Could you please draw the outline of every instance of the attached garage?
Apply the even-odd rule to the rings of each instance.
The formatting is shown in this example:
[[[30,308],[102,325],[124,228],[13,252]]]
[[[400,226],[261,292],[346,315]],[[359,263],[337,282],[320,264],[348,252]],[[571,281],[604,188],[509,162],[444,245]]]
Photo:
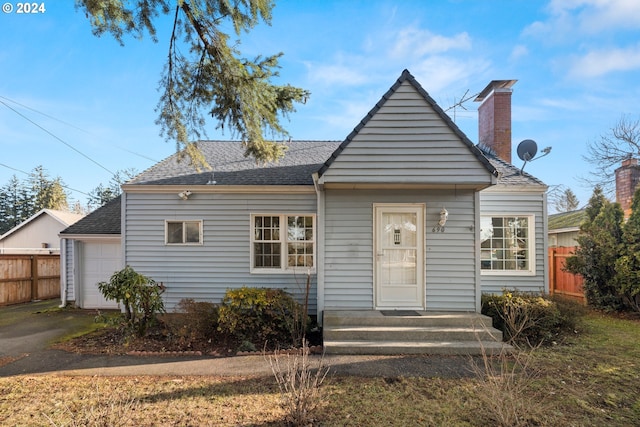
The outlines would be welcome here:
[[[122,269],[122,264],[121,245],[119,239],[118,241],[100,242],[87,241],[79,243],[80,253],[80,261],[78,265],[80,272],[79,276],[78,297],[75,302],[79,307],[89,309],[113,309],[118,308],[118,304],[113,301],[107,301],[100,292],[97,285],[99,282],[108,281],[113,273]]]
[[[113,301],[107,301],[100,292],[97,286],[99,282],[108,281],[114,272],[121,270],[124,266],[123,261],[120,231],[121,226],[120,196],[85,217],[81,220],[64,230],[59,235],[61,239],[61,297],[63,305],[71,303],[81,308],[92,309],[118,309],[118,304]]]

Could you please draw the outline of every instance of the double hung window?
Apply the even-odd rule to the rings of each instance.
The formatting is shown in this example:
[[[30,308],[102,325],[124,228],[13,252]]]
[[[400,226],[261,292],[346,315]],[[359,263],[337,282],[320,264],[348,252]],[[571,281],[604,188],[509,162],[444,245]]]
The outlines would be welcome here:
[[[533,274],[535,261],[534,252],[534,216],[481,216],[481,269],[483,273],[491,272],[513,274]]]
[[[251,235],[251,270],[256,273],[263,272],[293,271],[297,269],[312,270],[315,266],[315,215],[268,214],[260,215],[251,215],[252,226]]]

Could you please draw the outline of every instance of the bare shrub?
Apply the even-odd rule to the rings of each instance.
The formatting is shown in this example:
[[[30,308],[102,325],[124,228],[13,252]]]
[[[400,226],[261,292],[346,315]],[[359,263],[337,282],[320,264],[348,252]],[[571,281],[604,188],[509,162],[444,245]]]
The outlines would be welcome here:
[[[310,348],[305,340],[301,349],[294,352],[289,351],[284,354],[277,351],[267,357],[282,397],[282,406],[287,413],[287,421],[295,426],[305,426],[312,425],[314,421],[313,413],[322,400],[321,389],[329,370],[324,364],[324,355],[319,359],[316,365],[310,361]]]
[[[541,398],[537,398],[533,385],[540,373],[533,367],[533,352],[511,351],[505,348],[496,356],[489,356],[483,347],[481,361],[473,359],[471,365],[478,380],[477,390],[475,394],[480,401],[480,409],[485,417],[489,419],[493,425],[505,426],[519,426],[536,425],[538,418],[544,415],[544,406]]]
[[[540,376],[540,372],[534,366],[535,350],[539,348],[541,343],[533,347],[529,344],[526,352],[516,346],[504,345],[497,354],[485,347],[477,331],[476,339],[480,345],[481,351],[481,358],[471,358],[471,367],[478,380],[475,396],[479,399],[481,415],[486,419],[482,422],[500,426],[520,426],[537,425],[539,418],[544,417],[544,408],[542,396],[536,393],[534,386],[535,382]],[[523,310],[517,304],[507,304],[501,316],[506,328],[510,331],[510,344],[518,344],[516,339],[525,331],[532,326],[533,321],[530,310]],[[486,326],[482,322],[476,330],[487,330]],[[500,341],[498,336],[491,336],[496,341]]]

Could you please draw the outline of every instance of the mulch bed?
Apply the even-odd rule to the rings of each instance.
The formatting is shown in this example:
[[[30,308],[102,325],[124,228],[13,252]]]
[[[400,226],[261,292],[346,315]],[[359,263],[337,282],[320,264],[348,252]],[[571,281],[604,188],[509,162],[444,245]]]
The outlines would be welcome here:
[[[261,348],[259,351],[237,351],[238,345],[234,340],[223,336],[210,338],[200,337],[192,337],[187,339],[173,335],[160,325],[153,328],[143,337],[134,336],[122,328],[112,326],[54,345],[54,348],[76,353],[89,354],[132,355],[205,355],[223,357],[264,352]],[[311,353],[322,353],[321,335],[309,337]],[[298,349],[291,349],[291,351],[298,351]]]

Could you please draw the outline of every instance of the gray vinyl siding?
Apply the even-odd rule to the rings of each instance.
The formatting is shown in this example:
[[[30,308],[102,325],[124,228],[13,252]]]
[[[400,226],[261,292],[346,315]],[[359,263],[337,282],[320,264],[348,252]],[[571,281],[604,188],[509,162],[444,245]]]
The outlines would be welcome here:
[[[476,282],[475,275],[474,192],[468,191],[421,190],[372,190],[362,191],[340,190],[325,190],[325,281],[324,285],[325,299],[325,309],[374,309],[373,203],[424,203],[426,207],[425,217],[426,309],[434,310],[475,311]],[[439,219],[439,213],[443,206],[449,211],[449,219],[444,233],[432,232]]]
[[[404,82],[365,124],[323,174],[321,183],[355,183],[359,182],[374,183],[473,184],[487,184],[491,182],[491,176],[487,169],[460,138],[434,110],[409,82]]]
[[[306,282],[306,274],[250,274],[250,216],[254,213],[272,213],[276,214],[299,213],[316,213],[316,194],[310,194],[206,194],[191,190],[195,193],[187,201],[179,200],[175,193],[167,194],[150,194],[130,193],[122,200],[126,202],[125,262],[137,271],[150,277],[166,286],[164,297],[166,308],[171,311],[183,298],[192,298],[199,301],[220,302],[227,289],[248,286],[282,288],[294,294],[302,301]],[[203,244],[190,246],[165,245],[165,220],[203,220]],[[314,314],[316,307],[316,281],[313,273],[310,299],[310,309]]]
[[[536,192],[513,192],[481,191],[480,195],[481,205],[481,215],[485,214],[526,215],[535,215],[535,275],[513,275],[501,276],[485,274],[481,274],[482,293],[501,293],[503,289],[515,289],[525,292],[548,292],[546,269],[547,252],[545,235],[546,207],[544,200],[544,193]]]

